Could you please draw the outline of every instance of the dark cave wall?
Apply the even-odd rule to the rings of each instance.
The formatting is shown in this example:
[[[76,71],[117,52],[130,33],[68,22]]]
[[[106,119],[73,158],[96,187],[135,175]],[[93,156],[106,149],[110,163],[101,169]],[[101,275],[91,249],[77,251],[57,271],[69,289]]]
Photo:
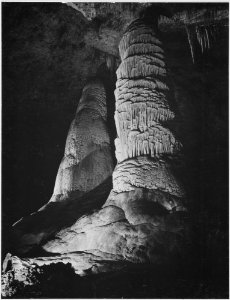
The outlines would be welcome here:
[[[229,153],[228,140],[228,27],[221,29],[215,42],[210,50],[201,55],[201,51],[197,53],[195,64],[192,63],[190,51],[185,32],[169,33],[163,33],[167,61],[171,77],[172,97],[177,110],[178,121],[173,128],[183,143],[184,165],[179,168],[179,175],[187,191],[190,203],[190,221],[193,225],[192,240],[190,247],[190,254],[198,272],[201,282],[204,278],[215,281],[214,289],[221,291],[221,286],[228,286],[228,191],[228,157]]]
[[[70,123],[75,113],[82,89],[88,77],[93,76],[104,59],[104,54],[86,46],[83,41],[85,21],[70,7],[60,4],[47,4],[24,3],[19,4],[5,3],[2,5],[3,29],[3,55],[2,59],[3,65],[3,134],[2,138],[3,144],[3,209],[4,219],[9,225],[22,216],[32,212],[48,201],[52,193],[57,170],[64,151],[65,140]]]
[[[228,120],[228,28],[222,28],[217,40],[210,50],[206,51],[203,55],[198,55],[195,64],[192,63],[189,46],[184,31],[172,33],[163,33],[162,35],[165,47],[167,62],[170,74],[170,82],[172,93],[171,97],[177,110],[177,121],[173,128],[183,142],[183,148],[184,158],[186,162],[186,169],[181,177],[188,190],[193,206],[198,205],[197,209],[204,208],[215,213],[220,210],[224,211],[227,206],[228,201],[226,197],[220,196],[227,191],[228,186],[227,182],[228,176],[228,128],[227,124]]]

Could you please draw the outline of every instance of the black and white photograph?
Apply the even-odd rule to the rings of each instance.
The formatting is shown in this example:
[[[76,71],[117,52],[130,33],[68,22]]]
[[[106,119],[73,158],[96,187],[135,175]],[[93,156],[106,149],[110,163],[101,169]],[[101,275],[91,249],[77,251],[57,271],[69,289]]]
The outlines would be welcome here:
[[[1,1],[1,223],[1,299],[229,299],[229,2],[123,1],[79,2],[27,2]]]

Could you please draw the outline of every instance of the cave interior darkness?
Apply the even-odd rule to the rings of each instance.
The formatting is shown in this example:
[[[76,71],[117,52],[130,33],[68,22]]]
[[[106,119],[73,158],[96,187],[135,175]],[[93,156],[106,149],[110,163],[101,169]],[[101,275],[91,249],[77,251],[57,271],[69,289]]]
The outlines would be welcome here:
[[[82,90],[88,79],[96,75],[104,80],[110,100],[108,105],[110,129],[115,138],[114,111],[114,92],[116,76],[105,70],[105,52],[87,44],[83,37],[88,24],[73,8],[61,3],[4,3],[2,5],[2,257],[11,250],[10,229],[13,223],[35,211],[48,202],[52,194],[58,167],[62,158],[69,126],[75,114]],[[184,147],[183,153],[186,167],[181,177],[190,198],[193,202],[190,212],[197,221],[195,233],[198,251],[196,253],[201,276],[205,280],[212,282],[214,296],[226,297],[228,281],[228,131],[228,25],[217,27],[216,38],[209,49],[202,53],[198,50],[193,64],[188,40],[185,28],[169,23],[162,27],[161,36],[164,46],[174,101],[179,117],[179,121],[175,129]],[[89,26],[99,26],[96,20]],[[229,5],[222,4],[227,10]]]

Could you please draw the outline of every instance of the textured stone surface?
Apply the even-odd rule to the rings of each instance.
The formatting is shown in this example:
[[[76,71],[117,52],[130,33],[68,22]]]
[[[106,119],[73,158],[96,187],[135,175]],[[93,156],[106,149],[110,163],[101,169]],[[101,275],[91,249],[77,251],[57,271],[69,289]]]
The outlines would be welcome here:
[[[155,160],[140,156],[135,159],[130,159],[118,164],[113,174],[113,189],[116,193],[134,190],[137,186],[138,187],[144,188],[152,190],[158,190],[179,197],[184,197],[185,195],[183,189],[174,176],[170,167],[170,164],[162,160]]]
[[[82,14],[87,20],[91,20],[96,17],[100,18],[105,17],[109,14],[109,15],[117,18],[120,25],[121,21],[129,23],[135,18],[146,15],[152,16],[157,13],[162,16],[159,19],[159,23],[162,28],[166,27],[168,30],[183,26],[185,22],[185,24],[195,24],[205,22],[213,24],[213,23],[218,21],[227,20],[228,16],[228,11],[227,7],[221,6],[213,6],[213,10],[212,14],[209,14],[209,9],[206,5],[206,3],[202,3],[198,8],[195,3],[191,3],[189,7],[184,3],[172,3],[168,8],[166,3],[144,3],[146,2],[138,3],[79,3],[75,2],[66,4],[70,6],[74,9],[82,13]],[[188,8],[190,8],[189,14],[188,12]],[[143,9],[148,8],[146,11]]]
[[[101,28],[100,31],[93,28],[90,28],[87,32],[84,37],[84,40],[86,44],[95,48],[102,51],[112,55],[118,58],[119,57],[119,53],[118,46],[121,36],[120,32],[109,28]]]
[[[43,245],[43,249],[49,252],[56,253],[65,253],[77,251],[87,251],[94,253],[96,249],[102,252],[113,254],[117,260],[120,256],[124,261],[137,262],[144,262],[149,261],[153,263],[161,263],[169,260],[170,255],[181,253],[182,249],[181,233],[183,232],[183,221],[163,209],[161,213],[152,204],[152,207],[141,202],[140,203],[133,201],[133,205],[125,197],[124,202],[123,209],[110,205],[106,206],[100,211],[90,216],[83,217],[70,227],[60,231],[49,241]],[[159,254],[157,249],[161,249],[163,254]],[[128,219],[133,223],[128,223]]]
[[[35,259],[21,259],[16,256],[12,256],[8,255],[8,268],[2,277],[2,296],[8,298],[61,298],[75,297],[74,298],[84,297],[91,298],[92,296],[92,286],[88,280],[81,277],[75,273],[69,261],[75,262],[76,265],[79,265],[79,269],[87,267],[87,259],[90,261],[99,261],[98,257],[85,254],[85,264],[78,261],[82,258],[80,253],[78,259],[75,254],[60,258],[59,256],[47,258],[39,257]],[[101,266],[106,265],[106,262],[102,262]],[[90,269],[85,272],[90,274]],[[113,267],[116,271],[116,266]]]

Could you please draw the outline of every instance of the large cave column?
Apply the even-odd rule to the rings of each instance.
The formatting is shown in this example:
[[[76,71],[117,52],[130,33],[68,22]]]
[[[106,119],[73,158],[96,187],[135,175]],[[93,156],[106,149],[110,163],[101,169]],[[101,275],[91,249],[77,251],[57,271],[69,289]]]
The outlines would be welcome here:
[[[117,80],[115,93],[116,103],[115,119],[117,131],[117,139],[115,140],[116,150],[116,155],[118,164],[113,174],[113,190],[110,197],[105,205],[116,204],[123,208],[129,221],[135,224],[140,221],[141,217],[137,215],[141,209],[136,209],[131,212],[134,198],[128,205],[127,196],[123,197],[123,201],[118,195],[139,189],[139,198],[147,197],[158,203],[171,212],[174,210],[185,210],[184,201],[185,197],[183,189],[173,174],[169,161],[180,152],[181,144],[167,126],[167,122],[174,118],[174,113],[170,108],[167,96],[169,90],[166,83],[167,74],[164,57],[164,53],[161,42],[158,38],[156,32],[156,23],[154,24],[145,19],[137,19],[131,23],[124,34],[119,44],[119,48],[121,59],[121,63],[117,71]],[[147,196],[143,194],[143,188],[148,190]]]

